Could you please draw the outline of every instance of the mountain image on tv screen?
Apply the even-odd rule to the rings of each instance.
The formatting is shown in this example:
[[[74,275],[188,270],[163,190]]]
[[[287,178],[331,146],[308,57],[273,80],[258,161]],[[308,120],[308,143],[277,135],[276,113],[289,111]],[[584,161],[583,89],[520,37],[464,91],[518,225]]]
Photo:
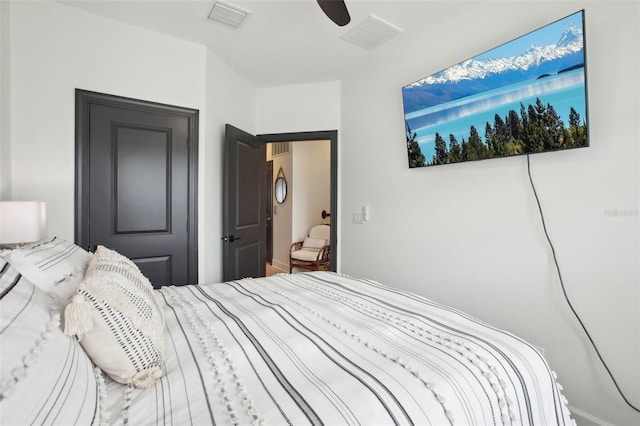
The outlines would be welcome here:
[[[409,167],[420,167],[588,146],[587,100],[584,27],[584,11],[580,11],[509,42],[403,87],[402,93]]]

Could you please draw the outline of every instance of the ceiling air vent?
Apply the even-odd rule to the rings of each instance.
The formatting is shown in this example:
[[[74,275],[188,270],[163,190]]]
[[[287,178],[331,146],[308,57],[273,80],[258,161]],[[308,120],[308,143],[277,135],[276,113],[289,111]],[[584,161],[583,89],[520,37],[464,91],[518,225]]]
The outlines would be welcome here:
[[[243,23],[250,14],[250,12],[237,7],[230,4],[219,1],[216,1],[213,6],[207,17],[208,20],[226,25],[236,29]]]
[[[357,25],[342,36],[341,37],[342,39],[357,45],[367,50],[372,50],[390,39],[394,36],[402,32],[402,30],[372,15],[370,15]]]
[[[276,156],[281,155],[288,154],[290,150],[289,142],[273,142],[275,143],[271,143],[271,148],[272,150],[271,155],[275,157]]]

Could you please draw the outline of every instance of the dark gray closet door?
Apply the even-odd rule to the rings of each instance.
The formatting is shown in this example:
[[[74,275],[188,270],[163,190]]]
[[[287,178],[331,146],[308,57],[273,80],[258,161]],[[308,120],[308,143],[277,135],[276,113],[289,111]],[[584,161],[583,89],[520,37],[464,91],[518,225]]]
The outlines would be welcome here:
[[[82,91],[77,92],[79,160],[77,174],[79,178],[78,204],[81,209],[77,226],[79,245],[93,249],[99,244],[116,250],[134,261],[155,287],[193,283],[197,281],[196,185],[197,167],[196,136],[198,111]]]

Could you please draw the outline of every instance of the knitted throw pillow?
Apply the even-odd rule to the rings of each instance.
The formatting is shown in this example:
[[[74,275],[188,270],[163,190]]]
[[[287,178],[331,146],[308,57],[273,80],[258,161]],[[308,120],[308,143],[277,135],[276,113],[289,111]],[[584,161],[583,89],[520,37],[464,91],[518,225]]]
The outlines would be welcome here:
[[[162,366],[164,355],[164,318],[156,299],[152,285],[132,261],[113,250],[99,245],[87,268],[85,278],[65,311],[65,334],[78,335],[81,345],[94,362],[98,366],[115,381],[143,388],[150,386],[162,375]]]

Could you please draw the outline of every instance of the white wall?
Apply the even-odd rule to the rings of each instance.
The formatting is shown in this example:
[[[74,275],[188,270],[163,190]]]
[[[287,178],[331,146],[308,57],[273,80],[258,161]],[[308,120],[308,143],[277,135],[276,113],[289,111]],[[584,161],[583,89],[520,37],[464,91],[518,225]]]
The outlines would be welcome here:
[[[200,196],[199,227],[199,282],[220,282],[223,278],[222,257],[223,213],[222,209],[223,193],[223,173],[224,129],[227,123],[250,133],[255,133],[255,113],[256,95],[255,89],[212,52],[208,50],[206,73],[206,116],[200,118],[205,120],[207,138],[200,143],[200,155],[202,168],[199,182]]]
[[[409,170],[407,166],[406,145],[400,87],[585,7],[591,148],[531,156],[532,170],[569,294],[623,390],[636,405],[640,405],[640,266],[638,210],[640,189],[639,162],[640,109],[639,104],[639,2],[563,2],[501,2],[474,3],[467,13],[428,18],[439,37],[426,37],[414,45],[391,50],[380,63],[369,63],[342,83],[340,255],[342,273],[373,278],[453,306],[521,336],[544,349],[552,368],[557,372],[571,406],[616,425],[640,424],[640,416],[622,402],[564,301],[527,176],[526,156]],[[363,225],[352,224],[350,215],[366,203],[371,207],[370,221]],[[622,217],[610,214],[615,211],[627,212]]]
[[[0,2],[0,200],[10,199],[11,193],[11,169],[10,130],[10,84],[9,71],[10,37],[9,4],[6,2]]]
[[[11,196],[17,199],[39,199],[48,202],[48,233],[70,239],[74,238],[74,136],[75,111],[74,92],[77,88],[198,109],[200,113],[199,144],[199,281],[220,281],[222,276],[221,263],[222,144],[224,123],[230,122],[251,132],[255,127],[255,90],[205,47],[100,17],[54,2],[10,2],[9,6],[10,20],[10,108]],[[4,157],[5,138],[3,133],[2,152]]]
[[[322,141],[306,141],[292,144],[293,154],[293,171],[292,180],[294,191],[293,204],[292,241],[303,241],[312,226],[329,222],[322,218],[320,213],[324,210],[331,212],[330,200],[331,180],[330,172],[331,160],[331,147],[329,139]]]
[[[341,161],[340,156],[342,140],[341,130],[341,82],[324,82],[314,84],[282,86],[257,90],[257,126],[256,133],[261,134],[299,132],[310,131],[338,130],[338,197],[340,197],[340,183],[341,179],[340,165]],[[277,168],[274,161],[274,179],[277,174]],[[340,236],[338,235],[338,252],[340,248]],[[293,241],[294,235],[290,235],[288,240]],[[340,212],[341,205],[340,200],[337,205]],[[337,215],[337,212],[331,212],[332,216]],[[340,256],[337,260],[339,269]],[[299,142],[304,145],[309,142]],[[274,237],[274,251],[275,249],[275,235]],[[338,226],[338,234],[341,232]]]
[[[282,86],[258,89],[256,110],[257,118],[257,133],[263,134],[311,131],[340,130],[341,118],[341,85],[339,81],[318,83]]]
[[[77,88],[194,108],[204,113],[204,76],[206,48],[88,14],[57,3],[47,2],[12,2],[10,6],[11,18],[11,120],[12,179],[13,197],[41,199],[47,202],[49,233],[72,239],[74,222],[74,158],[75,89]]]

